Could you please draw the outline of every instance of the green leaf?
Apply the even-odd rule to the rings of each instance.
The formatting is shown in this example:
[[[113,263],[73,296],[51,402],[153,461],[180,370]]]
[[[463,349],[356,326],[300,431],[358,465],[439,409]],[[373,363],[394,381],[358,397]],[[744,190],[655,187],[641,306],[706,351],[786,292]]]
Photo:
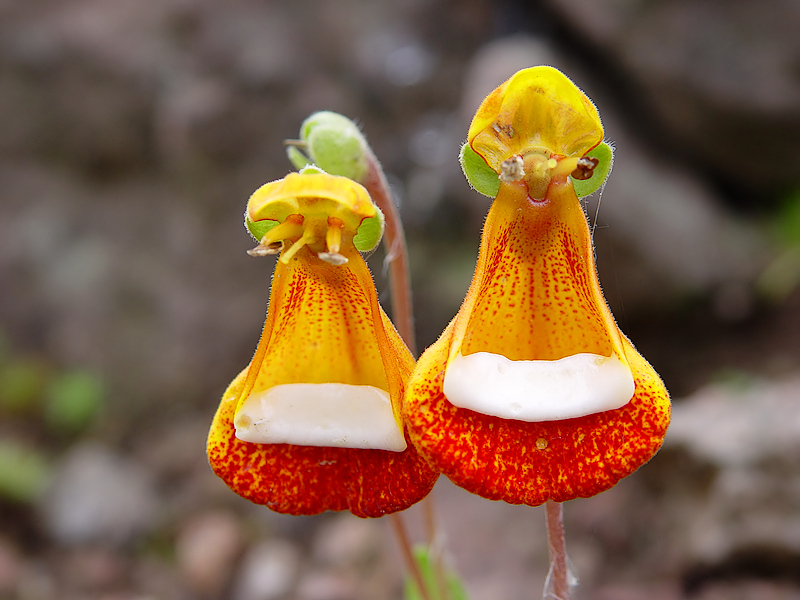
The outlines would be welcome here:
[[[41,495],[51,474],[51,469],[44,455],[40,451],[9,440],[2,440],[0,444],[0,496],[16,502],[27,503],[32,503]]]
[[[465,142],[460,151],[459,160],[464,174],[471,187],[480,193],[493,198],[497,195],[500,187],[500,182],[498,174],[485,162],[483,158],[472,149],[468,142]]]
[[[772,259],[757,279],[756,286],[759,292],[773,302],[784,302],[800,285],[800,245],[788,245],[779,252]]]
[[[376,206],[376,216],[363,219],[353,239],[353,242],[357,250],[361,252],[367,252],[373,250],[378,244],[383,236],[384,228],[384,215]]]
[[[87,371],[78,370],[62,374],[49,385],[46,392],[45,419],[49,426],[58,431],[77,432],[91,423],[97,415],[102,407],[104,400],[104,392],[102,382],[98,376]]]
[[[46,374],[44,368],[38,363],[30,360],[18,359],[0,367],[0,410],[11,412],[24,412],[34,407],[39,400],[46,380]]]
[[[598,163],[589,179],[583,180],[578,180],[571,178],[576,195],[580,198],[590,195],[603,185],[613,165],[613,149],[607,142],[603,142],[587,153],[586,156],[598,159]]]
[[[774,218],[774,226],[778,239],[783,243],[789,245],[800,245],[800,190],[796,190],[786,198],[781,205]]]
[[[427,587],[431,600],[469,600],[465,588],[458,575],[450,570],[445,570],[444,575],[445,596],[441,594],[440,587],[437,583],[437,565],[427,546],[419,545],[414,547],[413,553],[415,562]],[[408,576],[406,580],[404,600],[422,600],[422,595],[413,577]]]

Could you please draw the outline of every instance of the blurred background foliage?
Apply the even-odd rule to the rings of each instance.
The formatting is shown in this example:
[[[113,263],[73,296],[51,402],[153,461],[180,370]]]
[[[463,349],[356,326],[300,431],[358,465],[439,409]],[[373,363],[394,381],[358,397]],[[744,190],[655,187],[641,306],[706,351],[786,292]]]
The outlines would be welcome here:
[[[586,203],[596,242],[601,282],[621,327],[662,374],[676,401],[675,438],[649,466],[607,494],[566,507],[574,560],[588,598],[786,598],[799,596],[800,535],[798,463],[800,372],[800,144],[800,4],[795,1],[578,0],[238,1],[35,0],[0,3],[0,534],[0,598],[398,598],[403,585],[399,561],[379,522],[361,522],[341,515],[288,520],[238,500],[212,476],[204,460],[204,437],[222,390],[253,355],[268,298],[272,262],[250,258],[241,214],[252,190],[290,171],[283,144],[313,110],[333,109],[357,120],[388,173],[408,230],[420,345],[431,344],[455,312],[469,284],[488,200],[468,188],[456,160],[473,112],[485,94],[521,67],[547,63],[562,69],[596,102],[617,155],[604,196]],[[544,580],[545,555],[537,512],[468,498],[444,482],[436,488],[456,563],[474,598],[524,597]],[[384,301],[387,283],[380,250],[369,259]],[[746,457],[727,450],[731,439],[754,440]]]

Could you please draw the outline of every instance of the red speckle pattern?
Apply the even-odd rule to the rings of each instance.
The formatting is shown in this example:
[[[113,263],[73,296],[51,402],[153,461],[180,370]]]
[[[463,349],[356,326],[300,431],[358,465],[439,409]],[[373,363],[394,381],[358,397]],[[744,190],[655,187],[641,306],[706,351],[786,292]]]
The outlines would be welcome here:
[[[479,272],[465,305],[469,305],[468,323],[464,327],[462,353],[466,355],[481,351],[496,353],[513,360],[554,360],[580,352],[589,352],[609,356],[620,337],[600,291],[596,276],[586,221],[577,199],[561,186],[551,186],[550,196],[543,201],[529,200],[523,186],[504,186],[487,219],[484,232],[484,246],[479,261]]]

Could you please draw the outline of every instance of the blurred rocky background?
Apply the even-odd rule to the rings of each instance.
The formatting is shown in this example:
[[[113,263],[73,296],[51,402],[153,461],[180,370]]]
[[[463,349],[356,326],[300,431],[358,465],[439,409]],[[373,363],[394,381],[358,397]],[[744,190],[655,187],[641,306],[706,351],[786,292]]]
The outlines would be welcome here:
[[[408,229],[420,343],[432,343],[459,305],[470,279],[487,200],[470,191],[455,160],[471,116],[484,94],[522,67],[548,63],[563,69],[596,101],[616,151],[615,169],[601,198],[588,201],[601,279],[621,327],[662,374],[674,397],[674,423],[663,450],[651,463],[607,493],[566,505],[568,544],[581,585],[578,598],[603,600],[800,599],[800,81],[800,4],[794,0],[534,0],[309,1],[109,0],[3,0],[0,11],[0,600],[398,599],[404,568],[387,523],[338,514],[309,518],[284,517],[238,499],[207,467],[203,442],[220,394],[255,349],[268,297],[271,262],[250,258],[241,215],[250,192],[289,171],[281,140],[297,137],[300,122],[315,109],[334,109],[358,120],[389,175]],[[450,561],[463,575],[473,599],[539,598],[547,567],[542,511],[480,500],[442,480],[433,494]],[[388,287],[380,252],[371,258],[379,290]],[[422,515],[415,506],[406,519],[420,540]]]

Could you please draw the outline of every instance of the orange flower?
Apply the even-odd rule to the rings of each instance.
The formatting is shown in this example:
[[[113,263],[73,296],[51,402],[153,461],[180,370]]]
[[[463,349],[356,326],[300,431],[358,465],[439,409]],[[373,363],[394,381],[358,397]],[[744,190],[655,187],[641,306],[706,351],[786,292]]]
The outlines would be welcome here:
[[[380,237],[380,214],[362,186],[348,179],[320,173],[300,173],[261,187],[249,200],[246,219],[252,231],[265,232],[253,254],[282,253],[274,273],[268,312],[261,339],[252,362],[227,389],[214,419],[208,439],[208,457],[214,471],[239,495],[279,512],[299,515],[346,509],[361,517],[375,517],[407,508],[427,495],[437,477],[406,439],[399,407],[414,360],[378,303],[373,281],[355,243],[375,246]]]
[[[480,107],[469,130],[468,144],[500,176],[499,190],[485,222],[476,270],[464,303],[446,330],[418,361],[405,398],[405,416],[411,439],[432,466],[466,489],[487,498],[532,505],[594,495],[609,488],[651,458],[661,445],[670,418],[669,396],[657,374],[619,330],[601,292],[596,273],[590,232],[571,179],[591,177],[595,162],[584,157],[603,140],[603,130],[595,106],[563,74],[546,66],[521,71],[492,93]]]

